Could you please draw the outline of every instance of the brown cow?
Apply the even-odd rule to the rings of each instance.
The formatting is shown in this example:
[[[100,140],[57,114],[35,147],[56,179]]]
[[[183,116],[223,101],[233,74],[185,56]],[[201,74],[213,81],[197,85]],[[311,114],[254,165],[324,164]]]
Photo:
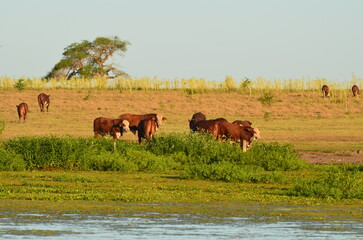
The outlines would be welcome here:
[[[162,121],[166,121],[167,119],[160,114],[156,114],[152,113],[152,114],[139,115],[135,114],[131,114],[127,113],[128,114],[123,114],[118,117],[120,119],[124,120],[128,120],[129,124],[130,131],[134,134],[136,134],[137,129],[138,131],[138,126],[141,120],[151,118],[156,118],[157,127],[161,126],[162,125]]]
[[[213,135],[216,140],[218,138],[219,128],[219,124],[217,121],[211,120],[203,120],[196,122],[194,126],[196,130],[196,131],[205,132]]]
[[[242,127],[251,127],[252,124],[253,123],[247,120],[243,121],[239,120],[235,120],[232,124],[236,124]]]
[[[199,112],[194,114],[193,115],[191,119],[190,121],[189,119],[189,126],[192,131],[197,131],[196,124],[197,122],[202,120],[206,120],[206,116],[203,113]]]
[[[18,123],[20,123],[21,118],[23,118],[23,123],[25,122],[28,111],[28,106],[27,104],[23,102],[23,103],[18,104],[20,105],[16,105],[19,119]]]
[[[322,92],[324,99],[326,97],[330,97],[330,90],[328,86],[327,85],[323,85],[322,88]]]
[[[121,140],[123,133],[129,131],[129,123],[127,120],[113,119],[112,119],[101,117],[94,119],[94,133],[96,138],[98,138],[103,136],[107,134],[113,135],[113,139],[116,139]]]
[[[48,113],[48,109],[50,104],[50,95],[46,95],[45,93],[42,93],[38,95],[38,102],[40,109],[41,112],[44,112],[46,107],[46,109]]]
[[[353,95],[354,97],[358,97],[359,93],[359,87],[357,85],[353,85],[352,90]]]
[[[243,152],[247,150],[252,140],[256,139],[261,138],[259,130],[249,127],[242,127],[236,124],[234,124],[226,122],[223,122],[219,124],[219,136],[222,138],[228,138],[235,141],[239,141],[240,145],[243,149]]]
[[[143,137],[144,138],[148,141],[153,137],[158,128],[157,118],[156,117],[152,117],[150,118],[144,119],[139,122],[138,129],[138,139],[140,145]]]

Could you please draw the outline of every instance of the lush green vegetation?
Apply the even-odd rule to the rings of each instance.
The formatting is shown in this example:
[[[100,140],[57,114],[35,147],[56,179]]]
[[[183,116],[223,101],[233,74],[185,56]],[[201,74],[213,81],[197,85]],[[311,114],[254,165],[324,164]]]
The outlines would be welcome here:
[[[114,141],[106,139],[59,137],[23,137],[11,139],[2,142],[0,149],[0,169],[14,171],[48,169],[82,171],[104,171],[132,173],[136,172],[165,174],[172,173],[182,179],[209,180],[227,182],[255,184],[275,184],[280,190],[279,194],[292,197],[306,197],[336,199],[363,199],[363,165],[333,165],[321,166],[307,165],[300,160],[292,145],[284,145],[277,143],[257,143],[246,153],[242,152],[239,146],[219,142],[206,135],[181,133],[173,133],[158,136],[149,143],[141,145],[124,141],[116,141],[116,150],[114,150]]]

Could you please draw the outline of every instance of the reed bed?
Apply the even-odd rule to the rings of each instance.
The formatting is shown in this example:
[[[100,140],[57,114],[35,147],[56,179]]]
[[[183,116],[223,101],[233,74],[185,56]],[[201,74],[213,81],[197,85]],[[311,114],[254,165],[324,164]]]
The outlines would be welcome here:
[[[326,84],[330,87],[332,95],[339,99],[343,99],[351,89],[353,85],[363,86],[363,78],[359,78],[353,72],[352,79],[341,82],[337,82],[329,81],[324,78],[315,78],[315,79],[303,77],[298,79],[267,79],[263,77],[258,77],[255,79],[244,78],[237,80],[231,76],[226,76],[224,81],[212,81],[201,78],[191,78],[187,79],[183,78],[176,78],[172,80],[168,79],[161,79],[157,77],[151,77],[129,78],[120,77],[112,79],[101,77],[96,77],[91,79],[87,78],[73,78],[68,80],[64,78],[40,79],[42,78],[12,78],[5,76],[0,77],[0,90],[17,89],[17,84],[20,80],[24,85],[23,89],[39,90],[48,89],[74,89],[78,90],[85,89],[108,89],[124,91],[145,90],[183,90],[189,93],[220,92],[250,92],[255,91],[263,93],[267,91],[288,92],[300,92],[309,91],[320,92],[322,85]]]

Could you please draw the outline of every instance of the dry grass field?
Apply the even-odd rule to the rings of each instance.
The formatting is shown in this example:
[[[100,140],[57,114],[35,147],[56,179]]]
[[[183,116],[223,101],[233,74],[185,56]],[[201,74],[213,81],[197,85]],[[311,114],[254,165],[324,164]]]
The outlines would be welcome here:
[[[262,103],[263,92],[255,92],[242,94],[237,92],[223,93],[206,93],[190,94],[181,90],[137,91],[99,90],[26,90],[19,92],[15,90],[0,90],[0,120],[6,120],[6,125],[1,137],[5,139],[21,136],[68,135],[79,137],[93,137],[93,120],[100,116],[112,118],[116,118],[123,113],[134,113],[138,114],[151,113],[161,113],[168,119],[160,129],[159,134],[180,131],[188,131],[188,121],[193,113],[201,111],[209,118],[223,117],[230,121],[237,120],[249,120],[253,122],[252,126],[260,128],[263,141],[291,142],[297,148],[308,161],[337,161],[351,158],[353,162],[363,162],[363,147],[363,100],[352,97],[351,93],[347,93],[345,99],[333,98],[323,98],[319,92],[302,92],[298,93],[274,92],[270,106]],[[23,124],[18,122],[16,107],[20,102],[25,102],[30,106],[27,121]],[[48,112],[40,112],[36,97],[42,92],[50,95],[51,103]],[[124,139],[136,141],[136,137],[127,132]],[[318,154],[310,151],[318,151]]]

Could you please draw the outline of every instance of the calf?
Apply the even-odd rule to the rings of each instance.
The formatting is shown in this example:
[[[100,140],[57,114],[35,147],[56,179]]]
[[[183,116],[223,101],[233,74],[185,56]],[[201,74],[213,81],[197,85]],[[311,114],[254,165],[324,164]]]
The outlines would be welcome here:
[[[46,107],[46,109],[48,113],[48,109],[50,104],[50,95],[46,95],[45,93],[42,93],[38,95],[38,102],[40,109],[41,112],[44,112]]]
[[[23,123],[25,122],[28,111],[28,105],[25,103],[21,103],[18,105],[16,105],[19,119],[18,123],[20,123],[21,119],[22,117],[23,119]]]
[[[206,116],[203,113],[199,112],[194,114],[193,115],[191,119],[190,121],[189,119],[189,126],[192,131],[197,131],[196,123],[203,120],[206,120]]]
[[[123,133],[129,131],[129,123],[127,120],[113,119],[112,119],[101,117],[94,119],[94,133],[96,138],[97,138],[101,137],[107,134],[113,135],[113,139],[116,139],[121,140]]]
[[[139,122],[138,127],[138,139],[140,145],[143,137],[144,138],[148,141],[153,137],[158,128],[157,118],[156,117],[152,117],[150,118],[144,119]]]
[[[242,127],[251,127],[252,123],[252,122],[245,120],[246,121],[236,120],[231,124],[236,124]]]
[[[219,124],[217,121],[211,120],[202,120],[195,123],[195,126],[194,126],[196,130],[194,131],[205,132],[213,135],[216,140],[218,138],[219,128]]]
[[[324,99],[326,97],[330,97],[330,90],[328,86],[327,85],[323,85],[322,88],[322,92]]]
[[[357,85],[353,85],[352,90],[353,96],[356,97],[359,95],[359,87]]]
[[[222,122],[224,123],[220,123],[219,130],[219,135],[222,139],[224,137],[235,141],[239,141],[240,145],[243,149],[245,152],[248,148],[253,139],[261,138],[260,137],[259,131],[258,129],[256,130],[250,127],[242,127],[236,124],[229,123],[227,122]]]
[[[162,121],[166,121],[167,119],[160,114],[156,114],[152,113],[152,114],[139,115],[135,114],[131,114],[127,113],[128,114],[123,114],[118,117],[119,119],[126,120],[129,122],[129,126],[130,130],[133,134],[136,134],[137,129],[138,131],[138,126],[141,120],[147,119],[150,118],[156,118],[157,127],[161,126],[162,125]]]

